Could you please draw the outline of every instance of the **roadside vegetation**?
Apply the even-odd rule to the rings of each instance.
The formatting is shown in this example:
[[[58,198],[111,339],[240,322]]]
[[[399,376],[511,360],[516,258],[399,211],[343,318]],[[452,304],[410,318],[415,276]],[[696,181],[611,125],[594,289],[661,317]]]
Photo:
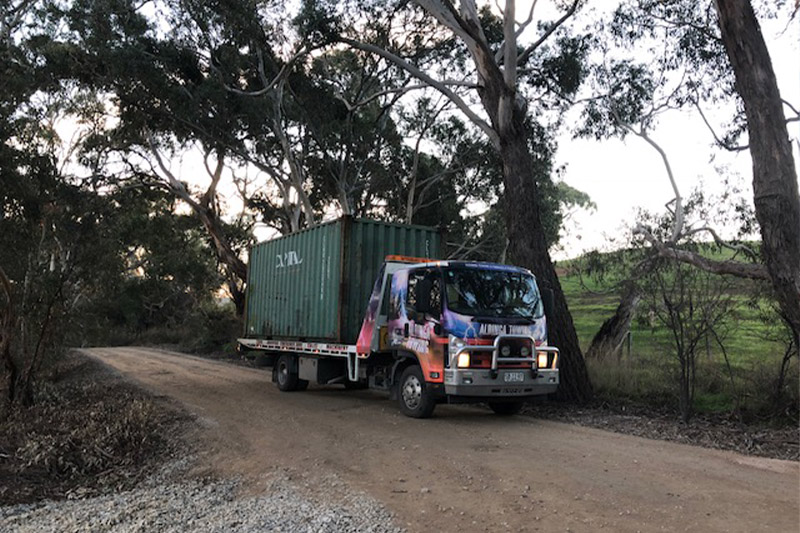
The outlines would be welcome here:
[[[796,425],[798,421],[799,393],[798,359],[793,354],[789,333],[761,284],[745,280],[698,277],[672,266],[660,274],[655,283],[651,280],[647,293],[641,296],[621,343],[600,353],[589,350],[604,321],[614,314],[620,300],[618,278],[612,271],[622,265],[624,252],[616,252],[603,255],[580,258],[566,263],[561,279],[584,351],[589,354],[587,364],[599,401],[617,404],[629,403],[683,416],[680,397],[682,363],[675,344],[676,334],[683,335],[687,350],[684,356],[693,367],[691,378],[692,400],[687,413],[723,415],[734,421],[759,424],[768,423]],[[687,313],[691,303],[696,316],[679,316],[675,323],[664,319],[665,302],[677,307],[684,303]],[[730,254],[708,245],[702,253],[711,257],[723,258]],[[675,294],[678,284],[684,284],[684,295]],[[605,264],[602,276],[595,270],[599,263]],[[674,301],[683,296],[686,302]]]
[[[0,505],[36,502],[40,500],[87,497],[106,492],[124,490],[135,486],[167,461],[191,454],[191,444],[183,437],[188,417],[179,407],[162,398],[156,398],[130,383],[98,361],[72,352],[48,369],[47,379],[40,380],[31,405],[18,409],[0,421]]]

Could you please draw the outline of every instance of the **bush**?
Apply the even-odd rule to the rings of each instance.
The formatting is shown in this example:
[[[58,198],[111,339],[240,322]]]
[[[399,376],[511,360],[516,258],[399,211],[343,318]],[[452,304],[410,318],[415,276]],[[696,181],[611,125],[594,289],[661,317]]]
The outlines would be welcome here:
[[[184,349],[193,353],[203,353],[207,354],[222,353],[229,355],[235,352],[236,340],[241,334],[242,328],[241,320],[236,316],[234,306],[230,304],[221,305],[211,304],[202,307],[195,312],[187,323],[186,329],[188,333],[180,344]]]

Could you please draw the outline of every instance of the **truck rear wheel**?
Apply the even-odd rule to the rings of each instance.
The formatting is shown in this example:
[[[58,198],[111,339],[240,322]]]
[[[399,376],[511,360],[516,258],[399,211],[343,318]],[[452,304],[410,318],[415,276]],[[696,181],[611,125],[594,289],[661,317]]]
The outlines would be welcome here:
[[[523,406],[523,402],[489,402],[488,405],[493,410],[495,414],[503,416],[508,416],[518,414]]]
[[[296,367],[296,360],[294,356],[288,355],[281,355],[278,360],[275,366],[276,378],[276,382],[279,390],[286,392],[306,389],[308,385],[309,381],[299,379]]]
[[[416,365],[408,366],[402,373],[398,385],[398,398],[401,411],[407,416],[417,418],[427,418],[431,416],[436,406],[436,403],[424,379],[422,371],[420,367]]]

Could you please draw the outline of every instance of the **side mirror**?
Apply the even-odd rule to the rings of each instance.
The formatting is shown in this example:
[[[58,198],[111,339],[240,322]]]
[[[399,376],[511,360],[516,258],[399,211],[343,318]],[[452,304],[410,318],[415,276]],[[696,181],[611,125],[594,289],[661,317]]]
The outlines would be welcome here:
[[[546,318],[550,318],[554,313],[554,294],[552,289],[548,288],[541,289],[541,297]]]
[[[427,314],[431,312],[431,291],[433,287],[431,280],[427,279],[422,279],[417,282],[416,289],[416,299],[415,310],[421,314]]]

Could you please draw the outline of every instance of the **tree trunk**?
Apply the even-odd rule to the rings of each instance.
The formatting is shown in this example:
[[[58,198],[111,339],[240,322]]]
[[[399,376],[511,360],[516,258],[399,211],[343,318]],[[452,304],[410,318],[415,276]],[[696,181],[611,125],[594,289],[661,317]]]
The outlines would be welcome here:
[[[214,244],[218,258],[225,266],[228,278],[227,282],[238,316],[242,316],[244,312],[244,300],[243,291],[239,289],[235,278],[241,281],[241,287],[245,286],[247,282],[247,266],[234,251],[225,235],[218,215],[212,208],[198,204],[191,204],[206,229]]]
[[[622,296],[613,316],[606,320],[595,335],[586,353],[586,358],[594,358],[602,360],[606,356],[619,350],[629,331],[632,318],[640,298],[639,292],[635,283],[628,281],[625,285]]]
[[[681,419],[684,423],[689,423],[691,416],[690,383],[689,369],[688,366],[688,361],[682,359],[681,363],[680,392],[679,404]]]
[[[446,96],[487,135],[503,161],[505,194],[508,200],[505,215],[509,244],[508,253],[511,261],[534,272],[542,287],[552,289],[554,294],[554,316],[548,318],[549,340],[561,350],[561,382],[557,394],[561,399],[583,402],[592,396],[592,389],[571,316],[551,260],[540,217],[538,189],[534,177],[532,158],[528,147],[523,104],[517,100],[516,81],[517,56],[516,47],[511,45],[510,40],[516,41],[512,2],[506,4],[508,21],[503,25],[507,43],[502,71],[495,58],[495,53],[488,44],[475,2],[462,0],[458,12],[451,1],[416,0],[417,4],[464,42],[474,60],[477,72],[479,97],[491,122],[491,126],[475,114],[466,103],[449,89],[403,59],[375,46],[347,39],[341,40],[352,46],[385,57],[424,82],[429,83]],[[574,12],[576,1],[566,17]]]
[[[590,400],[593,392],[571,315],[562,289],[549,254],[549,247],[541,224],[537,185],[534,179],[532,160],[527,143],[527,137],[520,119],[508,135],[501,135],[500,153],[503,161],[506,202],[505,216],[509,242],[508,254],[511,262],[530,269],[536,276],[541,287],[552,289],[554,294],[554,315],[548,317],[548,341],[560,349],[560,383],[557,394],[558,399],[580,402]]]
[[[791,360],[794,355],[800,356],[800,348],[792,341],[790,341],[786,349],[779,368],[779,372],[773,392],[773,397],[772,401],[774,414],[778,415],[781,409],[782,403],[784,396],[784,389],[786,382],[786,378]]]
[[[234,280],[228,280],[227,285],[232,300],[235,306],[237,316],[240,317],[244,316],[246,299],[245,296],[245,291],[243,290],[244,284],[241,288]]]
[[[238,256],[234,251],[224,234],[218,215],[210,209],[201,206],[195,211],[206,229],[213,242],[219,258],[233,274],[244,282],[247,280],[247,266]]]
[[[798,189],[797,177],[779,91],[768,51],[751,4],[745,0],[717,0],[717,8],[722,38],[735,75],[736,89],[743,101],[747,118],[750,148],[753,164],[753,180],[755,212],[761,228],[763,256],[784,318],[792,329],[795,345],[800,341],[800,196]]]
[[[2,313],[2,321],[0,321],[0,358],[2,358],[5,384],[8,388],[6,398],[4,402],[9,404],[14,402],[16,395],[16,385],[19,372],[16,364],[12,357],[11,346],[11,341],[13,334],[16,321],[13,294],[10,281],[2,267],[0,265],[0,287],[5,294],[6,298],[6,306]]]
[[[554,315],[547,317],[549,343],[560,349],[560,384],[555,396],[562,401],[585,402],[592,398],[593,390],[570,312],[562,289],[549,254],[549,247],[541,220],[538,187],[534,176],[533,163],[528,144],[529,129],[525,126],[526,114],[515,97],[517,92],[508,88],[503,73],[493,61],[491,52],[480,48],[473,52],[482,87],[479,94],[499,140],[497,147],[503,163],[504,181],[504,193],[506,200],[505,218],[508,242],[508,259],[514,264],[530,269],[536,276],[540,287],[553,290],[554,299]]]

